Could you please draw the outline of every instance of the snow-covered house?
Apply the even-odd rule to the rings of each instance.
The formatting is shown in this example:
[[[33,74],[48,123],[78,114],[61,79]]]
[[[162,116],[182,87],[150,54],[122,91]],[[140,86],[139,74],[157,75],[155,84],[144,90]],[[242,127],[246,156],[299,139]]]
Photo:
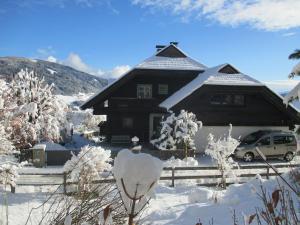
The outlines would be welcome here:
[[[292,128],[294,124],[300,124],[299,112],[291,105],[284,105],[281,97],[275,93],[262,83],[239,71],[229,63],[209,68],[191,58],[178,47],[176,43],[172,42],[166,46],[156,46],[157,50],[154,55],[140,63],[117,80],[104,88],[97,94],[88,100],[82,105],[83,109],[94,108],[94,114],[100,114],[107,115],[107,124],[101,129],[107,136],[109,141],[116,142],[129,141],[132,136],[138,136],[142,141],[147,142],[152,139],[160,125],[161,118],[170,110],[177,112],[183,109],[194,113],[204,126],[198,133],[195,141],[199,151],[207,144],[207,134],[212,131],[216,135],[221,135],[225,133],[230,123],[234,126],[232,135],[238,137],[260,129],[281,129],[285,130]]]

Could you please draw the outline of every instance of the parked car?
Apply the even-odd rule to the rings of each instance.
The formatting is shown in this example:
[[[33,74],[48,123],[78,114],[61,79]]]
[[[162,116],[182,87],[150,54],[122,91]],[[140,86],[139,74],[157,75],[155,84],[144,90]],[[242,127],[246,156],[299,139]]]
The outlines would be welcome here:
[[[234,157],[237,158],[242,159],[247,162],[251,162],[255,158],[260,158],[260,157],[256,150],[257,146],[263,154],[268,158],[282,158],[287,161],[291,161],[295,155],[297,150],[297,142],[295,136],[292,132],[279,131],[273,130],[261,130],[256,132],[255,132],[248,135],[242,140],[240,145],[237,148],[234,153]]]

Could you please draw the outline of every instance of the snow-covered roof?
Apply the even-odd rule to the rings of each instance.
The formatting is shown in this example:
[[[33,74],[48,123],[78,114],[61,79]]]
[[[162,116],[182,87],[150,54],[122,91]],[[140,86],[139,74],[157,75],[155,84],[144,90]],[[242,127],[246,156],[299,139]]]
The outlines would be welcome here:
[[[196,78],[163,101],[159,106],[164,108],[169,109],[191,94],[205,84],[226,85],[231,85],[260,86],[265,85],[256,80],[246,75],[239,72],[232,74],[231,72],[230,74],[221,72],[220,71],[226,67],[229,66],[235,70],[231,65],[227,64],[223,64],[218,66],[206,69],[204,72],[199,74]]]
[[[206,66],[198,62],[190,57],[185,53],[177,46],[173,44],[169,44],[171,45],[166,46],[157,52],[151,57],[145,60],[136,66],[136,68],[145,69],[156,69],[177,70],[203,70],[207,68]],[[174,56],[174,54],[176,55],[178,56]]]
[[[170,44],[154,54],[153,56],[147,59],[140,63],[124,74],[116,80],[106,86],[97,93],[92,96],[84,102],[81,106],[81,108],[85,108],[92,100],[101,94],[109,89],[123,79],[129,75],[133,70],[138,69],[146,69],[169,70],[180,70],[203,71],[208,67],[200,63],[190,57],[175,45],[174,44]],[[167,54],[162,55],[161,53],[169,50],[167,49],[173,49],[173,53],[176,52],[182,56],[175,57],[170,54],[170,57],[166,56]]]
[[[143,69],[156,69],[177,70],[204,70],[206,67],[203,65],[192,59],[188,57],[172,57],[156,56],[156,55],[147,59],[136,66],[136,68]]]

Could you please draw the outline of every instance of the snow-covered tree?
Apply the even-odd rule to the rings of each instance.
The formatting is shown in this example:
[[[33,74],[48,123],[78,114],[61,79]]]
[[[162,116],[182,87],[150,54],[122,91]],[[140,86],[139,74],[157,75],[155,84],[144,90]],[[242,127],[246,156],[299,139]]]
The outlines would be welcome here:
[[[124,205],[129,217],[128,225],[133,225],[133,220],[144,208],[149,201],[151,196],[158,181],[160,177],[163,166],[162,161],[148,154],[143,153],[135,154],[130,151],[126,149],[119,152],[114,162],[113,173],[116,180],[117,187],[120,192]]]
[[[74,109],[71,113],[70,111],[67,116],[69,121],[74,125],[75,132],[76,131],[82,133],[88,131],[95,131],[99,130],[99,125],[100,123],[105,121],[105,116],[101,115],[94,115],[92,109],[80,110],[79,108],[75,110]]]
[[[89,191],[91,185],[91,181],[99,179],[102,177],[107,177],[108,173],[112,168],[110,162],[112,161],[111,156],[111,150],[106,150],[101,147],[84,146],[81,150],[77,156],[73,154],[72,158],[65,163],[64,168],[64,172],[68,173],[72,181],[78,181],[78,186],[80,190]]]
[[[29,72],[28,70],[21,70],[7,86],[6,90],[1,92],[0,103],[0,113],[3,117],[2,118],[7,121],[6,131],[11,133],[10,138],[17,148],[24,148],[29,147],[40,141],[52,141],[57,142],[61,140],[61,135],[66,123],[66,118],[65,114],[68,109],[67,105],[58,99],[53,93],[53,85],[48,85],[44,83],[44,80],[39,78],[33,71]]]
[[[4,121],[0,121],[0,155],[12,153],[15,148],[13,144],[9,139],[9,135],[6,131],[4,123]]]
[[[284,98],[284,102],[286,105],[290,102],[294,101],[295,100],[299,100],[300,94],[300,83],[298,83]],[[293,68],[291,72],[288,76],[289,78],[293,78],[295,76],[300,76],[300,62],[293,67]],[[299,60],[300,58],[300,50],[295,50],[294,53],[293,53],[289,55],[289,59],[295,59]]]
[[[160,137],[157,139],[151,141],[151,143],[158,147],[161,150],[169,149],[174,150],[179,148],[187,150],[190,149],[195,149],[194,137],[198,129],[202,127],[202,122],[198,121],[194,113],[188,112],[182,109],[176,117],[175,113],[171,113],[166,119],[161,122],[162,126],[160,133]]]
[[[236,178],[236,175],[233,170],[233,166],[234,167],[239,165],[233,160],[231,156],[234,152],[236,148],[239,144],[239,141],[233,138],[232,138],[231,134],[232,130],[232,125],[230,124],[228,135],[221,138],[216,139],[213,134],[209,134],[208,139],[208,145],[205,151],[205,154],[209,155],[215,161],[220,172],[222,177],[221,183],[222,187],[226,188],[226,177],[231,177]]]

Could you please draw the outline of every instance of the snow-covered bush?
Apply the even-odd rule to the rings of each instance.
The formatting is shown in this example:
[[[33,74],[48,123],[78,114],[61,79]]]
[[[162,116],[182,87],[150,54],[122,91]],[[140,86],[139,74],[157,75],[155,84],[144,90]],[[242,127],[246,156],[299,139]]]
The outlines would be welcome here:
[[[202,124],[199,120],[198,122],[194,113],[188,112],[182,109],[177,117],[175,113],[171,113],[166,119],[161,122],[162,126],[160,133],[160,137],[151,141],[151,143],[161,150],[165,150],[168,149],[172,150],[181,149],[195,149],[194,137],[199,128],[201,128]]]
[[[91,181],[99,179],[107,176],[112,167],[111,168],[110,162],[112,161],[111,156],[111,150],[106,150],[101,147],[84,146],[81,150],[77,156],[73,154],[72,158],[65,163],[64,168],[64,172],[68,173],[72,181],[78,181],[78,185],[79,189],[88,191],[91,185]]]
[[[163,166],[162,161],[148,154],[143,153],[135,154],[130,151],[126,149],[119,152],[114,162],[113,173],[116,180],[116,183],[121,195],[124,205],[129,216],[129,225],[133,224],[133,220],[143,209],[148,202],[160,177]]]
[[[233,167],[238,165],[232,158],[231,156],[234,152],[236,148],[239,144],[239,141],[231,137],[232,125],[230,124],[228,135],[221,138],[216,139],[213,134],[209,134],[208,139],[208,145],[205,151],[205,154],[209,155],[216,163],[221,174],[222,178],[221,185],[226,188],[226,177],[231,177],[236,178],[236,175],[233,170]]]
[[[5,129],[6,131],[11,133],[11,139],[17,148],[25,148],[31,146],[37,142],[45,140],[46,141],[53,141],[57,142],[61,140],[61,133],[66,124],[66,118],[65,114],[68,109],[67,105],[58,99],[53,93],[53,85],[48,85],[44,83],[44,80],[39,78],[33,71],[29,72],[28,70],[21,70],[10,83],[6,85],[6,90],[1,92],[0,102],[0,114],[4,120],[8,121],[8,124]]]
[[[2,163],[0,163],[0,183],[4,185],[5,186],[9,185],[13,187],[17,186],[16,185],[17,178],[19,177],[18,170],[19,169],[23,167],[26,163],[27,162],[17,163],[10,161],[6,161]]]

